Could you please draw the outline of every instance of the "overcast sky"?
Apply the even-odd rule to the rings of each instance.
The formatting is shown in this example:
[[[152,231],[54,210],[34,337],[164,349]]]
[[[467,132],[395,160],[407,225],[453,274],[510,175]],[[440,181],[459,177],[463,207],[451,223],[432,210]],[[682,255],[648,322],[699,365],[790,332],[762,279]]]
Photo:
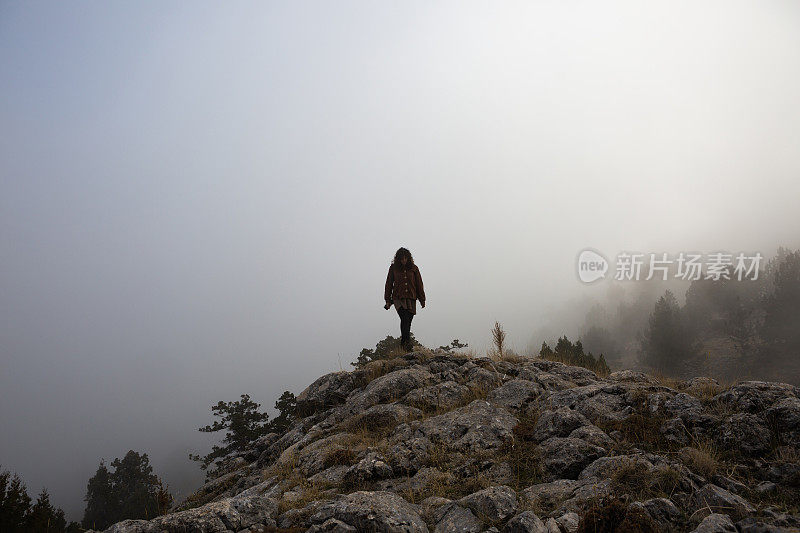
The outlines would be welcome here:
[[[194,489],[203,477],[185,458],[189,452],[207,452],[214,439],[196,430],[211,421],[210,405],[247,393],[269,408],[284,389],[297,393],[322,373],[348,367],[360,349],[400,330],[396,311],[382,309],[383,284],[390,259],[399,245],[410,248],[423,276],[428,300],[411,325],[416,338],[431,348],[458,338],[483,352],[495,319],[504,324],[511,345],[521,352],[564,301],[602,290],[602,284],[582,285],[575,276],[575,255],[588,246],[604,252],[757,251],[771,255],[779,245],[800,248],[800,6],[795,2],[693,2],[648,2],[0,2],[0,466],[20,473],[33,494],[45,486],[71,519],[80,519],[87,480],[103,457],[109,461],[131,449],[146,453],[173,488]]]

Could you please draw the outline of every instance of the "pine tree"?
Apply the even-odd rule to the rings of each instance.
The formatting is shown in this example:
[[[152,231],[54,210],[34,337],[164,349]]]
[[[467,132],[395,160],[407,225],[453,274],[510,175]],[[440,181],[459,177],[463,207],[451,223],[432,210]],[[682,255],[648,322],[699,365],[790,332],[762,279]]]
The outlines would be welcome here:
[[[667,289],[664,295],[658,299],[649,320],[649,326],[641,341],[642,352],[640,356],[643,363],[658,370],[673,374],[679,374],[683,369],[684,363],[693,357],[695,351],[689,329],[686,325],[678,303],[673,293]]]
[[[102,460],[95,474],[88,482],[85,500],[87,502],[82,523],[83,527],[89,529],[102,530],[116,522],[115,518],[119,515],[119,505],[115,497],[112,484],[111,474]]]
[[[82,524],[86,528],[101,530],[116,522],[127,519],[150,519],[163,513],[165,502],[169,499],[171,504],[171,497],[153,471],[146,453],[140,454],[130,449],[122,459],[115,459],[111,464],[113,471],[109,470],[102,461],[95,475],[89,480],[85,499],[87,503]]]
[[[243,450],[249,443],[270,432],[269,415],[258,411],[260,405],[250,399],[249,395],[243,394],[238,402],[218,402],[212,409],[213,416],[220,417],[213,424],[198,428],[202,432],[214,432],[227,430],[223,442],[223,446],[214,445],[211,452],[204,456],[189,454],[190,459],[200,462],[203,470],[207,469],[213,462],[224,457],[234,451]]]
[[[31,499],[27,492],[27,488],[18,475],[15,473],[12,479],[10,472],[3,470],[0,474],[0,530],[4,533],[9,533],[26,532],[30,513]]]
[[[150,519],[158,515],[158,504],[156,495],[158,484],[158,479],[153,473],[153,468],[149,463],[149,459],[146,453],[140,454],[130,449],[122,460],[116,459],[110,464],[115,470],[111,477],[113,486],[113,492],[119,507],[119,520],[126,519]]]
[[[43,488],[31,510],[28,519],[28,530],[32,533],[48,533],[63,532],[66,527],[66,521],[62,510],[54,508],[50,501],[47,489]]]
[[[275,407],[280,414],[269,423],[270,431],[282,434],[289,430],[295,418],[296,402],[295,395],[289,391],[285,391],[277,401]]]

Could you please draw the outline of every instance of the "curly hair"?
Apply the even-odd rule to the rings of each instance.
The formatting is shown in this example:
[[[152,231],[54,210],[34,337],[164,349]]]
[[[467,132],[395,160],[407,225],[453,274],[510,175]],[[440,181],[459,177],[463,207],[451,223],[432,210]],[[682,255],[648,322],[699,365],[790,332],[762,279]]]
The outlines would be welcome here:
[[[392,264],[397,267],[400,268],[410,269],[414,267],[414,263],[413,258],[411,253],[408,249],[404,247],[400,247],[396,252],[393,259]],[[404,268],[403,266],[402,261],[403,257],[407,257],[407,262]]]

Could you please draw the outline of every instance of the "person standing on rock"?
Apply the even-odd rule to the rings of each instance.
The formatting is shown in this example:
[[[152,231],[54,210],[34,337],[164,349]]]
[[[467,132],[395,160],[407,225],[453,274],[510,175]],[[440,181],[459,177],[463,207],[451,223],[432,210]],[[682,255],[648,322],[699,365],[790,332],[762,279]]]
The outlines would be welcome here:
[[[411,253],[408,249],[401,247],[397,251],[389,268],[386,281],[384,295],[385,304],[384,308],[388,310],[393,303],[400,318],[401,340],[402,348],[409,351],[413,348],[410,339],[410,331],[411,323],[416,312],[416,300],[419,299],[421,307],[425,308],[425,296],[422,279],[419,269],[414,263]]]

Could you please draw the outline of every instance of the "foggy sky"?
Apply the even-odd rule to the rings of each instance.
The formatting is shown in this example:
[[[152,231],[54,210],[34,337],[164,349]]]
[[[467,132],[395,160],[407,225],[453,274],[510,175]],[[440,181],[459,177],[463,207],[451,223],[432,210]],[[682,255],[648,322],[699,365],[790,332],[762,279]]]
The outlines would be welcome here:
[[[209,450],[215,438],[196,430],[211,421],[210,405],[246,393],[270,408],[284,389],[297,393],[322,373],[348,367],[358,352],[400,329],[396,311],[381,308],[386,268],[399,245],[411,248],[426,285],[427,303],[411,324],[416,338],[432,348],[458,337],[479,352],[487,348],[495,319],[504,324],[511,346],[520,352],[565,300],[603,293],[603,285],[583,286],[574,275],[575,256],[586,246],[606,252],[757,251],[771,255],[779,245],[798,248],[800,179],[800,8],[796,2],[348,2],[128,3],[0,2],[0,466],[19,473],[35,495],[45,485],[70,519],[81,519],[86,484],[102,457],[109,461],[131,449],[146,453],[172,488],[196,489],[203,477],[185,455]]]

